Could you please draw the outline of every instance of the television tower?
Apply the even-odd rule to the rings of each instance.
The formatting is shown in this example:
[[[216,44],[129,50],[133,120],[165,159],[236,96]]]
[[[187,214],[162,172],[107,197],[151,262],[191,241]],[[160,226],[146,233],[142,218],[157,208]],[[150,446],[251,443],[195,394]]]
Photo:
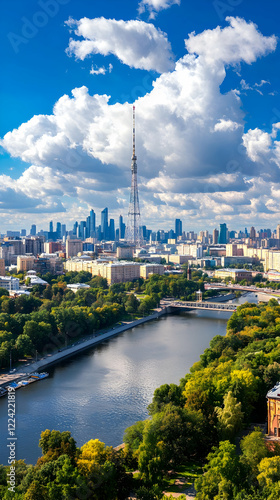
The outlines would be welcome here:
[[[140,216],[139,198],[138,194],[137,173],[137,158],[135,154],[135,106],[133,106],[133,149],[131,166],[132,176],[131,184],[130,201],[128,213],[128,218],[126,230],[126,240],[131,243],[140,246],[143,240],[142,236],[142,232]]]

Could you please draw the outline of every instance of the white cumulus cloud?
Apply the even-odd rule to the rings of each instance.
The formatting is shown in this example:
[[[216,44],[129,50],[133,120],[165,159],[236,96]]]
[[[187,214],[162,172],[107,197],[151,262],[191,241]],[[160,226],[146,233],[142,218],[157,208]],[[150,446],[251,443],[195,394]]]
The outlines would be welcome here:
[[[234,122],[232,120],[228,119],[229,120],[221,119],[215,124],[214,129],[214,131],[222,131],[220,132],[227,131],[234,131],[238,129],[241,125],[240,123]]]
[[[158,11],[167,9],[174,5],[180,5],[181,1],[182,0],[142,0],[139,4],[139,9],[138,7],[139,14],[141,14],[147,10],[150,14],[150,18],[153,19]]]
[[[83,18],[79,20],[69,19],[66,23],[70,28],[74,28],[75,35],[85,38],[82,40],[78,40],[70,39],[67,51],[68,55],[74,55],[78,59],[84,60],[88,56],[96,54],[100,54],[104,56],[111,54],[115,55],[122,63],[134,68],[148,70],[153,70],[159,73],[167,72],[174,67],[172,50],[166,34],[152,24],[137,20],[131,20],[127,21],[111,19],[106,19],[103,17],[93,19]]]
[[[269,37],[263,36],[258,30],[255,24],[251,22],[247,23],[244,19],[231,17],[226,18],[230,25],[222,29],[218,27],[212,30],[206,30],[200,34],[191,33],[185,42],[188,52],[197,54],[203,57],[208,64],[213,65],[216,63],[229,64],[236,64],[242,62],[249,64],[255,61],[258,57],[263,56],[276,49],[277,39],[274,35]]]

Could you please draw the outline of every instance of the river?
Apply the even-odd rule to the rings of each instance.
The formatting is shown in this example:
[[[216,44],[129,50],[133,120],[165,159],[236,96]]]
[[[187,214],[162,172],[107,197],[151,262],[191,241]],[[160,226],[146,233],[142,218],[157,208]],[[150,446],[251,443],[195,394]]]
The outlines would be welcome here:
[[[41,432],[46,429],[69,430],[79,446],[91,439],[97,438],[109,445],[116,446],[122,442],[124,430],[138,420],[147,418],[147,405],[151,402],[154,390],[164,383],[177,383],[188,372],[191,365],[196,361],[215,335],[224,335],[230,313],[191,312],[165,316],[159,320],[152,321],[127,331],[85,352],[48,369],[50,376],[46,379],[16,391],[16,459],[25,459],[27,463],[35,463],[41,452],[38,444]],[[7,464],[8,453],[7,442],[7,397],[0,398],[0,463]]]

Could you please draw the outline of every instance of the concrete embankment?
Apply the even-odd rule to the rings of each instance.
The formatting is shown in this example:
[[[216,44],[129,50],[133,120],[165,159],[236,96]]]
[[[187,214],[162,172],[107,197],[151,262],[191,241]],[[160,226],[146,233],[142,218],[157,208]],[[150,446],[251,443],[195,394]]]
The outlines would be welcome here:
[[[77,354],[117,335],[125,331],[152,320],[158,319],[160,317],[171,312],[169,307],[164,307],[156,310],[153,314],[131,322],[125,323],[118,327],[114,327],[103,333],[92,335],[87,340],[80,341],[70,347],[64,348],[59,352],[49,355],[44,358],[40,359],[36,362],[33,362],[28,365],[21,367],[12,374],[9,374],[8,381],[3,375],[0,380],[0,386],[6,386],[14,380],[19,380],[24,377],[29,373],[41,370],[47,367]]]
[[[227,293],[229,294],[215,296],[207,299],[206,298],[207,302],[226,302],[230,300],[232,300],[236,298],[236,295],[233,293]]]

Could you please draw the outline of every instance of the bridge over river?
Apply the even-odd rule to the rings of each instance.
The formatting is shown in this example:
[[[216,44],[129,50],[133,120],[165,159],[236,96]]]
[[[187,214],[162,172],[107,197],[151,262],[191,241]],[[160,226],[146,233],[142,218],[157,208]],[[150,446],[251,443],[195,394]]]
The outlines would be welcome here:
[[[232,312],[236,311],[238,304],[220,303],[201,301],[162,301],[161,304],[167,306],[176,308],[189,309],[193,310],[194,309],[213,311],[217,311]]]

